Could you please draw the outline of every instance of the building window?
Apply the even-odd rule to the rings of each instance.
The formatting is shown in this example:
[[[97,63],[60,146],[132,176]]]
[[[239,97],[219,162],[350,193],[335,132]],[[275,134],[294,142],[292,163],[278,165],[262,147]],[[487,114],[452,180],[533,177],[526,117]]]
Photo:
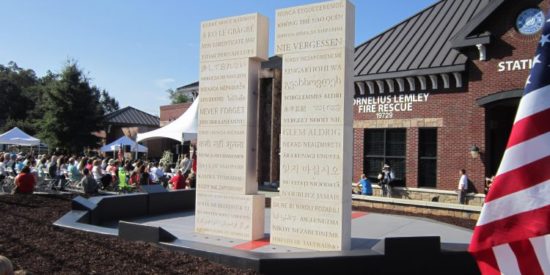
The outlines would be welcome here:
[[[436,173],[437,171],[437,128],[420,128],[419,131],[419,148],[418,177],[419,175],[418,183],[419,187],[424,187],[435,188],[437,179]]]
[[[406,129],[365,129],[364,152],[365,159],[364,164],[364,169],[365,173],[369,179],[377,183],[378,181],[377,176],[381,171],[384,164],[389,164],[394,172],[395,178],[394,185],[399,186],[399,185],[404,186],[405,182],[406,133]]]

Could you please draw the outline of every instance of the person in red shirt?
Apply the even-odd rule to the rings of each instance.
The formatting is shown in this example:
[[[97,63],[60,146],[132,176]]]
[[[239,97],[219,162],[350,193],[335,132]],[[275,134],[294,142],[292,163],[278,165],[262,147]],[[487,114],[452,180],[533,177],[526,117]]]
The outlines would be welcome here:
[[[184,189],[185,187],[185,177],[182,175],[181,170],[177,170],[176,175],[169,180],[170,184],[172,184],[172,188],[173,190]]]
[[[36,179],[34,175],[30,173],[30,167],[27,165],[22,169],[20,173],[15,179],[15,183],[16,187],[13,191],[15,192],[13,193],[26,194],[32,194],[34,190],[34,188],[36,184]]]
[[[140,177],[138,171],[132,171],[130,175],[130,177],[128,183],[130,185],[133,187],[139,187],[139,181]]]

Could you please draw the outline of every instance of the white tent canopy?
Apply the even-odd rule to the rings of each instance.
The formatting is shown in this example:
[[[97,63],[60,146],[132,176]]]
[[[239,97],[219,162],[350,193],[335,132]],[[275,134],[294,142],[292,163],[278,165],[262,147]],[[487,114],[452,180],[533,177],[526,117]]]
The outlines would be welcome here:
[[[148,148],[144,146],[139,144],[126,136],[122,136],[122,137],[116,140],[109,144],[102,146],[100,149],[101,152],[109,152],[116,151],[123,146],[128,145],[132,146],[131,147],[131,152],[135,152],[136,150],[136,144],[137,146],[137,151],[143,153],[144,153],[148,152]]]
[[[137,137],[137,141],[140,142],[151,139],[160,138],[169,138],[177,141],[182,143],[182,134],[183,136],[183,140],[186,141],[196,139],[197,135],[198,121],[198,111],[199,97],[197,97],[188,110],[178,118],[169,124],[163,127],[149,132],[143,133],[138,133]]]
[[[10,130],[0,135],[0,144],[20,145],[23,146],[37,146],[40,144],[40,140],[29,135],[24,132],[17,127],[15,127]]]

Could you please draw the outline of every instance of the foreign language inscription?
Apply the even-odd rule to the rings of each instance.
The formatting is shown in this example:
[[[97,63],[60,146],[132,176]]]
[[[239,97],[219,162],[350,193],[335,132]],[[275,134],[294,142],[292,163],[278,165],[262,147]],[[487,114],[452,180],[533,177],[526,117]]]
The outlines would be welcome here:
[[[351,73],[353,46],[354,7],[346,1],[335,1],[324,3],[277,10],[276,27],[276,53],[283,56],[283,65],[281,127],[280,196],[272,199],[271,224],[271,243],[318,250],[340,250],[349,249],[351,230],[351,174],[352,116]]]
[[[344,159],[343,151],[344,145],[344,131],[341,126],[304,126],[299,127],[289,126],[282,130],[281,141],[281,158],[286,159],[281,164],[281,180],[284,184],[281,185],[281,190],[293,187],[293,182],[305,178],[322,183],[323,182],[336,182],[341,181],[343,171],[342,166]],[[342,184],[340,184],[330,191],[337,192],[342,192]]]
[[[260,60],[267,58],[267,18],[258,14],[245,15],[203,22],[201,26],[201,36],[200,91],[201,103],[199,107],[198,154],[201,161],[198,162],[195,230],[200,233],[225,236],[250,240],[258,239],[264,237],[264,195],[257,195],[255,148],[256,144],[256,118],[255,113],[257,98],[253,93],[257,88]]]
[[[264,208],[260,206],[264,203],[265,199],[261,196],[248,195],[250,196],[226,194],[213,194],[201,192],[197,193],[195,217],[196,232],[200,233],[216,235],[221,235],[233,238],[244,239],[252,239],[251,232],[258,231],[258,226],[263,232],[263,224],[250,222],[261,218],[263,222],[263,214]]]
[[[339,232],[344,225],[342,223],[346,221],[340,217],[343,210],[341,205],[331,205],[323,202],[305,201],[295,198],[296,199],[283,201],[277,200],[272,200],[272,209],[277,209],[277,211],[272,211],[272,220],[279,221],[271,226],[272,233],[271,238],[271,243],[284,243],[290,246],[301,247],[305,247],[317,250],[341,250],[340,236]],[[279,232],[274,235],[273,232]]]
[[[247,161],[252,161],[251,156],[253,152],[247,150],[249,146],[249,141],[245,138],[248,126],[232,126],[220,125],[214,128],[210,127],[205,127],[201,128],[200,137],[197,143],[200,153],[200,157],[202,161],[198,162],[198,166],[200,181],[198,189],[207,192],[218,192],[236,194],[247,194],[248,191],[254,192],[253,187],[245,183],[253,181],[253,174],[249,173],[247,165]]]
[[[345,104],[343,91],[345,87],[343,76],[345,60],[345,49],[329,49],[329,50],[299,53],[293,54],[289,53],[284,55],[283,61],[284,75],[282,86],[283,91],[281,119],[283,123],[288,125],[335,124],[343,124],[342,118]]]
[[[267,22],[264,17],[257,14],[251,14],[240,16],[202,22],[201,27],[201,52],[200,54],[201,62],[206,61],[231,59],[242,58],[254,58],[267,59],[267,51],[265,51],[268,39]]]
[[[353,17],[354,7],[345,1],[334,1],[324,3],[277,10],[276,15],[275,46],[275,54],[280,55],[292,52],[319,50],[333,48],[353,47],[354,43],[353,34],[346,32],[346,28],[354,28],[352,23],[354,18],[346,18],[347,15]]]
[[[240,59],[206,62],[201,62],[200,79],[200,87],[201,105],[199,109],[199,126],[234,125],[246,125],[254,122],[247,120],[248,105],[250,100],[248,94],[249,88],[249,77],[257,77],[255,72],[250,73],[249,62],[248,58],[240,58]]]

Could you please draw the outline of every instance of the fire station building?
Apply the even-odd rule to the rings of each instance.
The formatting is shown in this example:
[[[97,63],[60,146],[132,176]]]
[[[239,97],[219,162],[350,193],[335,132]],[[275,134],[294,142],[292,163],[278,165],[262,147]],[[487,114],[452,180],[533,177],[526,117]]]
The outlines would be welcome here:
[[[470,191],[483,193],[485,178],[496,173],[506,145],[545,19],[544,11],[548,10],[548,1],[534,0],[510,1],[502,0],[442,0],[357,47],[355,53],[354,146],[354,179],[364,173],[374,180],[386,162],[393,168],[398,185],[415,188],[429,188],[452,190],[457,188],[460,169],[466,169],[473,184]]]

